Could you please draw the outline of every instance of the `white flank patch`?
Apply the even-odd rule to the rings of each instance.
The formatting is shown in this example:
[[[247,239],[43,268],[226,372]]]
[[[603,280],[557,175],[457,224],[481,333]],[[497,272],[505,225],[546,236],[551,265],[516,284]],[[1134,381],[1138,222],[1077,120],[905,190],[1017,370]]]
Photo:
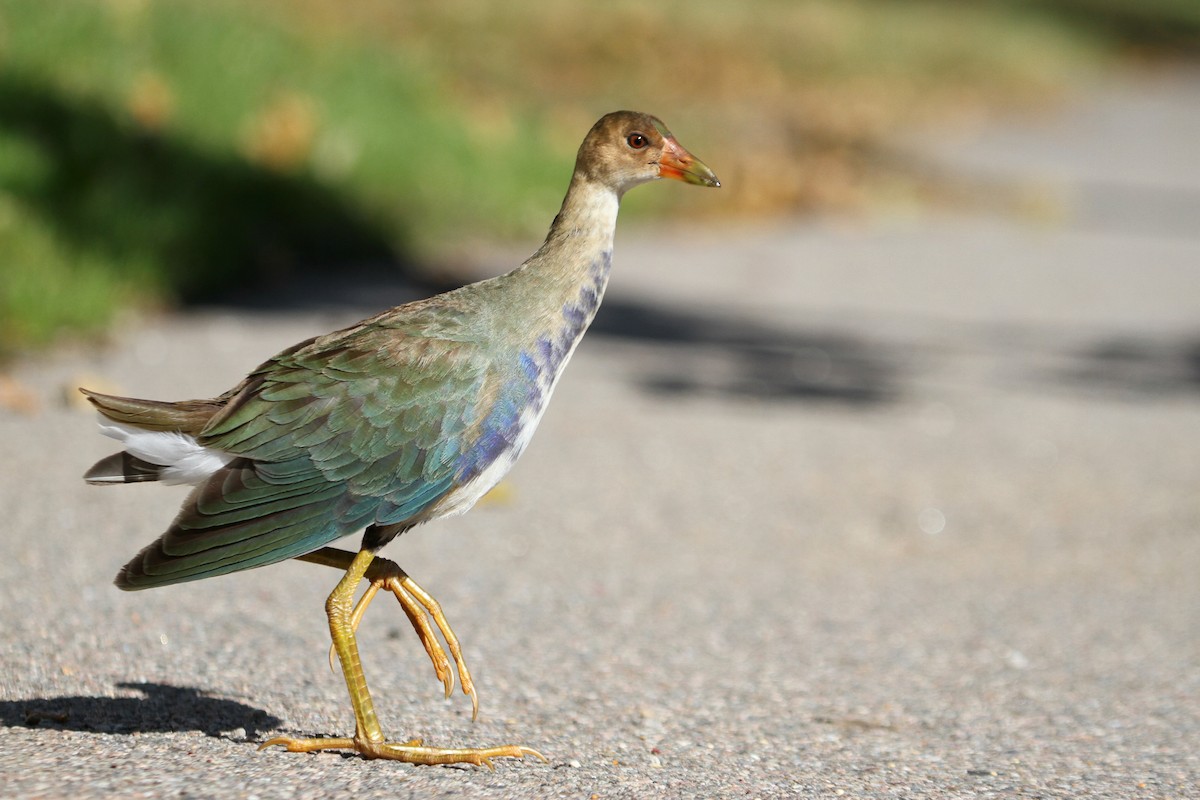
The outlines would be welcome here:
[[[183,484],[197,485],[234,459],[235,455],[200,446],[192,436],[178,432],[150,431],[110,420],[101,415],[99,425],[103,434],[122,443],[124,450],[137,458],[164,467],[161,477],[162,482],[170,485]]]
[[[494,461],[475,477],[444,498],[438,506],[434,518],[438,518],[459,515],[469,510],[489,491],[497,485],[512,468],[532,438],[545,407],[545,403],[535,413],[527,409],[520,416],[517,439],[512,448],[501,453]]]
[[[582,332],[574,341],[565,355],[557,372],[547,381],[543,378],[539,386],[543,398],[541,403],[528,406],[521,413],[517,424],[518,433],[513,447],[499,455],[496,460],[474,478],[443,499],[437,508],[436,518],[459,515],[469,510],[505,477],[528,446],[549,403],[555,387],[582,336]]]

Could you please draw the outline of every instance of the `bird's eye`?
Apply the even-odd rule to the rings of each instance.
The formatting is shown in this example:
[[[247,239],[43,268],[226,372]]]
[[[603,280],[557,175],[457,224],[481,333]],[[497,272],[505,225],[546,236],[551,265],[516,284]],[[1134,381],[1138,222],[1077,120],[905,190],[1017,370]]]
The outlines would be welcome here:
[[[632,133],[627,138],[627,143],[632,149],[639,150],[645,147],[648,143],[646,137],[640,133]]]

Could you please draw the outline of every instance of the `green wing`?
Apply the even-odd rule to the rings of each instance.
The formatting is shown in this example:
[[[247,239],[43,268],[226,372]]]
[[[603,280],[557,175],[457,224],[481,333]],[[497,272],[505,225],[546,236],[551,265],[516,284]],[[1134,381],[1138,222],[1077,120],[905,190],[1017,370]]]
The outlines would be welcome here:
[[[268,361],[223,398],[225,406],[198,435],[199,444],[239,456],[192,492],[169,529],[124,568],[116,581],[122,588],[137,589],[197,579],[273,563],[309,552],[371,524],[408,526],[429,519],[437,503],[458,484],[460,457],[475,440],[500,381],[484,348],[440,316],[434,325],[382,315],[352,328],[304,343]]]

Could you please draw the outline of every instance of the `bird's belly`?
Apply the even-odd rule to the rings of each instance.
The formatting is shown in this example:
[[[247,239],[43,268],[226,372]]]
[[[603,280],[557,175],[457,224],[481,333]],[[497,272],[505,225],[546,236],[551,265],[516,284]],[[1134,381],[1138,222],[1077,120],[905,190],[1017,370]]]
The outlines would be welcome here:
[[[547,403],[541,402],[522,415],[518,423],[518,432],[514,438],[512,446],[503,450],[485,467],[473,477],[450,492],[438,503],[436,517],[450,516],[465,513],[502,480],[519,458],[532,438]]]

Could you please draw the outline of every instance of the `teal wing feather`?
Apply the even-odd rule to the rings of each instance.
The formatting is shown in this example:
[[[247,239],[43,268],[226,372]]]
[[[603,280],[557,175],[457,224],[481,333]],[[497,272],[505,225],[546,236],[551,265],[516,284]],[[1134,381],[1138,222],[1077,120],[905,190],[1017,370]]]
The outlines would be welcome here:
[[[439,314],[433,322],[411,313],[398,319],[384,314],[350,329],[306,342],[269,360],[223,398],[225,406],[196,437],[202,445],[239,456],[192,492],[169,529],[127,565],[116,581],[121,588],[136,589],[198,579],[268,564],[307,553],[370,524],[406,526],[424,521],[439,501],[462,481],[462,452],[476,441],[499,382],[486,346],[470,336],[465,325],[454,325],[455,315]]]

